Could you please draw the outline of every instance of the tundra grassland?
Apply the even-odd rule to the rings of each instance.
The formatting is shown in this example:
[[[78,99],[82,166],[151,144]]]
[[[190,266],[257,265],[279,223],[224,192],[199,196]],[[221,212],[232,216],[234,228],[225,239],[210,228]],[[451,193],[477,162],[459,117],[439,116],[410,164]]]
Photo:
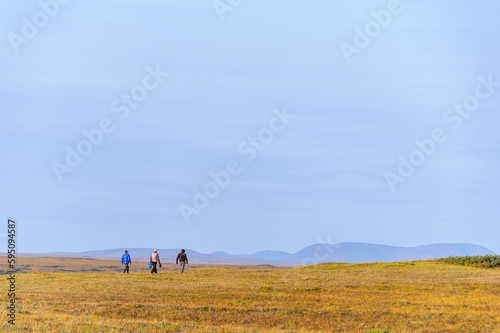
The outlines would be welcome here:
[[[387,263],[349,264],[330,263],[298,268],[238,267],[191,266],[182,276],[173,264],[165,265],[155,276],[149,273],[144,263],[138,264],[139,271],[132,265],[130,274],[122,274],[119,262],[71,258],[64,258],[65,267],[60,258],[22,258],[22,263],[30,265],[31,271],[16,274],[17,315],[15,328],[7,323],[8,281],[4,278],[1,300],[4,305],[0,311],[0,331],[35,332],[360,332],[500,332],[500,269],[489,269],[448,264],[438,260]],[[38,268],[56,266],[52,272],[35,272]],[[70,272],[79,268],[85,272]]]

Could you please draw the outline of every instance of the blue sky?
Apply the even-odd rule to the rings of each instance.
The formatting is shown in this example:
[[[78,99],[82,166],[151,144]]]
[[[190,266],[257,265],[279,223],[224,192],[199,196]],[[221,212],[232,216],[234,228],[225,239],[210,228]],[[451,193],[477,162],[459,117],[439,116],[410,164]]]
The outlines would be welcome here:
[[[500,53],[498,16],[500,4],[491,0],[478,4],[450,1],[364,1],[338,2],[313,0],[239,1],[46,1],[0,2],[0,57],[1,130],[0,209],[4,218],[17,218],[19,251],[25,252],[78,251],[123,247],[188,248],[203,252],[221,251],[247,253],[268,249],[293,252],[317,242],[364,242],[403,246],[456,242],[476,243],[500,253],[497,236],[500,230],[499,157]],[[80,155],[67,164],[68,148]],[[209,173],[221,174],[218,186]],[[93,143],[82,132],[94,133]]]

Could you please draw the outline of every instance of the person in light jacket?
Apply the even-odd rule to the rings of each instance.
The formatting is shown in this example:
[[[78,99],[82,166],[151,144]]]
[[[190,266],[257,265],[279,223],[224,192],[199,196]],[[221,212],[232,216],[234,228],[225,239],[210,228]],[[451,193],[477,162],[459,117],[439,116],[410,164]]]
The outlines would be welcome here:
[[[157,249],[155,249],[151,255],[150,257],[150,261],[152,264],[151,274],[152,273],[157,273],[157,263],[161,269],[161,264],[159,256],[157,252]]]
[[[125,268],[123,273],[129,273],[129,266],[131,263],[131,258],[127,250],[125,250],[125,252],[122,257],[122,264],[125,265]]]

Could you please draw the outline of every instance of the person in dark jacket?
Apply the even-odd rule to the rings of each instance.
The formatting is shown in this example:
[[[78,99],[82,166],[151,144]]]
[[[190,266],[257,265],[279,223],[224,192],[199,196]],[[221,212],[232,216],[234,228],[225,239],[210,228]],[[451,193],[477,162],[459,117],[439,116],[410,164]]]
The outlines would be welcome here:
[[[157,249],[155,249],[151,255],[150,257],[150,261],[152,264],[151,274],[152,273],[157,273],[157,263],[161,269],[161,264],[159,256],[157,252]]]
[[[188,262],[187,254],[186,254],[184,249],[182,249],[180,253],[178,255],[176,259],[176,263],[177,265],[180,261],[180,265],[181,265],[180,269],[181,275],[184,271],[185,267],[185,265],[189,263]]]
[[[123,273],[129,273],[129,266],[131,263],[131,258],[127,250],[125,250],[125,252],[122,257],[122,264],[125,265],[125,268]]]

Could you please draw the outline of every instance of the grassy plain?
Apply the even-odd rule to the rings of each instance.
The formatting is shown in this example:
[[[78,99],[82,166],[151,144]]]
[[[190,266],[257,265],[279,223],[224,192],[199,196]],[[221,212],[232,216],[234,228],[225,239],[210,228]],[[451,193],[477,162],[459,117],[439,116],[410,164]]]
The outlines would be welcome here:
[[[16,284],[18,300],[16,329],[7,324],[6,310],[8,285],[5,279],[0,299],[4,305],[0,311],[0,331],[52,332],[322,332],[500,332],[500,270],[450,265],[436,260],[394,263],[356,264],[327,264],[296,268],[249,267],[245,269],[207,266],[193,266],[181,276],[174,265],[165,265],[156,276],[149,274],[145,263],[131,267],[133,272],[127,275],[120,272],[120,266],[117,262],[85,259],[63,259],[67,263],[62,264],[61,258],[23,258],[23,264],[29,264],[30,271],[47,271],[18,274]],[[80,269],[86,272],[71,272]]]

